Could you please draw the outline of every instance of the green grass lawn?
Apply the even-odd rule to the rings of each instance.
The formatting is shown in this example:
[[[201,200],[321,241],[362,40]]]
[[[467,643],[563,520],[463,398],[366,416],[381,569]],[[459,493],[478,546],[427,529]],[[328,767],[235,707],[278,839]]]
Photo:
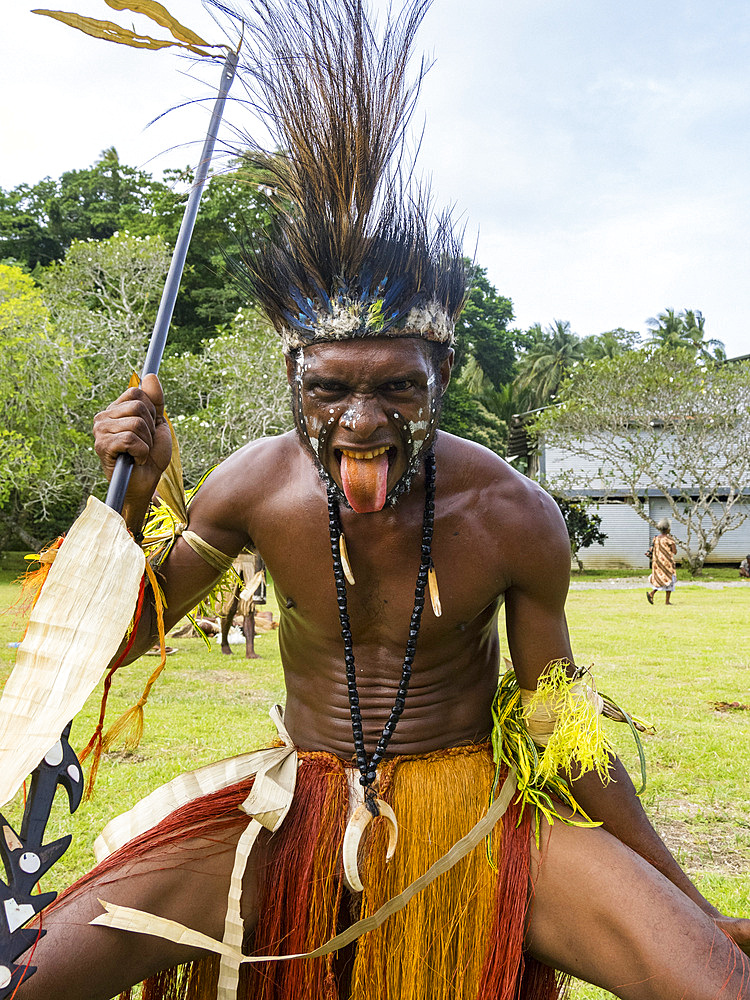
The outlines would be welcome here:
[[[650,778],[643,799],[656,827],[705,895],[722,910],[750,917],[750,780],[750,709],[719,710],[717,703],[750,705],[750,654],[747,641],[750,588],[704,589],[681,582],[672,608],[665,608],[661,594],[652,608],[641,590],[588,590],[571,592],[568,613],[577,663],[592,665],[600,688],[634,714],[654,723],[657,734],[645,737]],[[93,864],[92,841],[106,821],[179,772],[264,743],[274,732],[266,711],[273,702],[284,699],[276,632],[255,639],[262,660],[245,661],[243,647],[234,647],[233,656],[223,656],[214,644],[209,651],[199,639],[170,640],[177,648],[146,706],[146,734],[136,753],[112,753],[103,759],[94,800],[84,803],[72,821],[59,794],[49,836],[74,831],[73,846],[48,876],[44,888],[61,888]],[[158,659],[148,656],[121,671],[112,688],[110,719],[136,701]],[[15,654],[7,643],[21,639],[24,625],[11,613],[0,615],[0,682],[9,674]],[[98,714],[99,694],[95,694],[75,722],[71,740],[77,749],[86,743]],[[610,735],[633,774],[638,762],[626,728],[608,722]],[[0,570],[0,607],[7,607],[17,595],[12,572]],[[609,997],[608,993],[580,984],[571,994],[580,1000]],[[21,810],[19,802],[6,811],[13,822]]]
[[[738,570],[738,565],[706,565],[699,576],[692,579],[686,565],[677,565],[677,577],[678,583],[703,582],[718,582],[741,581]],[[642,578],[645,585],[650,573],[650,568],[635,569],[626,567],[602,569],[585,569],[580,572],[574,567],[571,576],[572,581],[580,580],[584,581],[614,579],[629,579]],[[750,580],[747,585],[750,589]]]

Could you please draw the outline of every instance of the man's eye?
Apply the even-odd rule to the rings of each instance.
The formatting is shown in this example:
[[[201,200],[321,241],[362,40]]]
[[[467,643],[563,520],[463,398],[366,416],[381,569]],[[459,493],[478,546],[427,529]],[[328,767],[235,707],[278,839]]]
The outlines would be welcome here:
[[[327,396],[336,395],[340,395],[346,392],[346,387],[339,383],[325,382],[315,382],[309,384],[306,388],[308,392],[317,395],[323,395]]]
[[[383,388],[388,392],[403,392],[409,390],[412,386],[412,382],[409,380],[400,380],[394,381],[385,384]]]

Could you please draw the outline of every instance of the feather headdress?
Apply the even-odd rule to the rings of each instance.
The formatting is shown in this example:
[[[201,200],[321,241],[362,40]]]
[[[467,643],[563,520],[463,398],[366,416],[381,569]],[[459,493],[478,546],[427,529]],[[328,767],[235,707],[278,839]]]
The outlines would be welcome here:
[[[380,33],[362,0],[247,0],[255,22],[246,36],[240,73],[253,108],[269,130],[278,152],[266,154],[249,137],[243,137],[286,206],[267,231],[251,236],[237,263],[239,275],[280,333],[285,351],[312,343],[366,336],[413,336],[449,343],[466,293],[466,271],[449,212],[432,221],[430,196],[422,186],[411,184],[411,170],[403,164],[407,129],[426,67],[423,59],[414,80],[407,77],[410,52],[416,31],[432,0],[408,0],[397,13],[388,5]],[[213,4],[232,14],[224,4]]]

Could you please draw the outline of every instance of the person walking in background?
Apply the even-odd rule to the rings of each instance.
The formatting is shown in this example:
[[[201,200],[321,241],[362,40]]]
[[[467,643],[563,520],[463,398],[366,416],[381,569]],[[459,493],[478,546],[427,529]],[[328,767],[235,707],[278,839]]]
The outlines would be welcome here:
[[[739,566],[739,576],[746,579],[750,579],[750,554],[748,554],[741,562]]]
[[[665,591],[665,599],[666,605],[671,605],[671,595],[675,588],[676,582],[676,569],[675,558],[677,550],[676,542],[671,535],[671,528],[670,521],[666,518],[657,523],[660,534],[654,538],[652,546],[652,569],[649,581],[652,588],[646,595],[650,604],[654,604],[654,595],[658,589]]]

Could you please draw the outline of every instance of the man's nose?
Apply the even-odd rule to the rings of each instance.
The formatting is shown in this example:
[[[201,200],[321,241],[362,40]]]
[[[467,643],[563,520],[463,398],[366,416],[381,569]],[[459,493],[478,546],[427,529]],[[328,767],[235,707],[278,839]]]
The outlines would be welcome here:
[[[360,397],[345,410],[340,419],[340,425],[357,439],[366,440],[372,436],[379,428],[387,426],[388,418],[379,402],[371,397]]]

